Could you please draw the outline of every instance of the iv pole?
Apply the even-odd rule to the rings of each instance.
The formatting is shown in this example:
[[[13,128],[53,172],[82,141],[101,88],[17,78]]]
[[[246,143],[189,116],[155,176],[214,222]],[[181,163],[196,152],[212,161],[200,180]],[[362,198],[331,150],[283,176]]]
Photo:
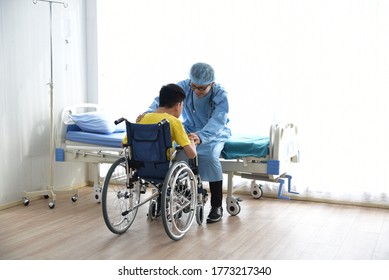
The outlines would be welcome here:
[[[49,185],[47,190],[36,191],[30,192],[24,192],[23,203],[26,207],[29,203],[28,195],[38,196],[42,195],[46,198],[49,198],[50,194],[52,197],[52,202],[48,203],[51,209],[55,207],[56,200],[56,196],[53,184],[54,156],[54,105],[53,98],[54,100],[53,92],[54,94],[53,77],[53,57],[52,34],[52,4],[61,4],[64,8],[68,8],[68,4],[63,2],[47,0],[32,0],[35,5],[39,2],[45,2],[49,3],[50,13],[50,80],[48,84],[49,85],[50,99],[50,170]],[[78,192],[71,198],[74,203],[78,197]],[[71,188],[67,190],[58,190],[67,192],[72,191]]]

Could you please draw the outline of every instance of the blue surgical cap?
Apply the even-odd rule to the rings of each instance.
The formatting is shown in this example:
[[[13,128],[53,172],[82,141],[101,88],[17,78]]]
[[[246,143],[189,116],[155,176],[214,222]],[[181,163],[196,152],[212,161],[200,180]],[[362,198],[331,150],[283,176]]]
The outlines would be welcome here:
[[[193,82],[194,83],[198,85],[207,85],[215,81],[215,74],[214,70],[209,64],[203,63],[200,62],[193,65],[190,70],[189,76],[190,78]]]

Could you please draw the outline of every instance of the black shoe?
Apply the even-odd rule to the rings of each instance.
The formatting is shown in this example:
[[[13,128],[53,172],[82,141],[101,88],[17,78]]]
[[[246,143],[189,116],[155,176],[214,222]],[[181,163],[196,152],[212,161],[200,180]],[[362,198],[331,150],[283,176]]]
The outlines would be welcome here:
[[[223,208],[221,207],[212,207],[210,212],[207,218],[207,223],[215,223],[220,221],[223,215]]]

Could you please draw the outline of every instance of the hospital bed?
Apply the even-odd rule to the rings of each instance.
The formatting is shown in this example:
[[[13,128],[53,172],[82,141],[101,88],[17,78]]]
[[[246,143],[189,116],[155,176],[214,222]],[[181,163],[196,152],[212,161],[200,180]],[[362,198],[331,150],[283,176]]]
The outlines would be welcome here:
[[[286,180],[288,185],[288,193],[299,194],[291,189],[291,182],[292,176],[288,173],[291,164],[299,162],[299,152],[297,139],[298,133],[298,129],[296,125],[292,123],[279,123],[271,125],[269,136],[247,135],[234,135],[226,142],[221,155],[221,161],[223,172],[228,175],[227,199],[226,197],[227,211],[232,215],[237,215],[240,211],[239,198],[233,197],[233,176],[238,175],[246,179],[252,179],[251,186],[251,195],[255,198],[260,198],[263,193],[261,185],[256,183],[256,180],[277,183],[279,184],[278,193],[278,197],[282,199],[288,199],[290,198],[281,194]]]
[[[291,175],[287,173],[291,164],[299,161],[299,152],[297,142],[298,127],[292,123],[280,123],[271,125],[269,136],[262,137],[255,135],[234,135],[226,143],[221,155],[221,161],[223,172],[228,175],[227,204],[227,211],[232,215],[237,215],[240,211],[239,198],[233,197],[233,177],[237,175],[243,178],[252,180],[251,187],[251,195],[256,198],[260,198],[263,192],[261,186],[255,181],[266,181],[279,183],[278,198],[289,199],[281,193],[287,179],[288,192],[295,193],[291,189]],[[95,168],[95,178],[93,187],[95,200],[100,203],[101,195],[101,190],[99,165],[106,163],[111,164],[122,156],[121,142],[125,134],[125,129],[108,128],[110,120],[104,114],[103,108],[96,104],[84,103],[70,106],[63,109],[59,116],[57,128],[56,151],[56,162],[78,162],[91,163]],[[87,125],[95,126],[102,125],[105,130],[96,132]],[[78,119],[73,116],[90,115],[85,119]],[[100,116],[105,120],[99,120]]]
[[[100,172],[100,165],[106,163],[111,164],[121,157],[124,152],[120,145],[125,134],[125,128],[114,130],[114,118],[110,118],[100,105],[89,103],[82,103],[69,106],[64,108],[59,115],[56,133],[55,152],[55,158],[57,162],[71,162],[90,163],[95,176],[93,189],[95,201],[100,203],[102,186]],[[80,116],[85,114],[87,117],[83,119],[78,118],[76,122],[72,118],[72,116]],[[103,130],[96,134],[96,127],[101,127]],[[87,128],[89,121],[91,128]],[[83,131],[80,126],[85,129]]]

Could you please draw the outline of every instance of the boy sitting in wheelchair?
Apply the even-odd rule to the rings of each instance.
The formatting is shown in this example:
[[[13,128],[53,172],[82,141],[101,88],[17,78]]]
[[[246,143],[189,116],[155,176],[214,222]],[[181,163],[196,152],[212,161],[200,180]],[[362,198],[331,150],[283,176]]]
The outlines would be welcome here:
[[[134,220],[139,207],[149,201],[149,218],[153,219],[160,215],[166,232],[171,239],[178,240],[182,238],[189,229],[194,219],[201,225],[203,221],[203,210],[206,197],[206,193],[202,186],[201,179],[197,171],[195,140],[189,138],[179,118],[182,112],[185,95],[180,86],[173,84],[168,84],[161,88],[159,98],[159,106],[157,110],[143,115],[141,119],[135,124],[129,122],[122,118],[114,122],[118,123],[126,121],[127,135],[123,140],[125,154],[111,165],[106,176],[102,193],[102,208],[105,223],[112,232],[118,234],[124,233],[131,225]],[[152,193],[142,200],[139,195],[146,192],[146,187],[149,183],[153,187]],[[181,149],[174,153],[176,143]]]

